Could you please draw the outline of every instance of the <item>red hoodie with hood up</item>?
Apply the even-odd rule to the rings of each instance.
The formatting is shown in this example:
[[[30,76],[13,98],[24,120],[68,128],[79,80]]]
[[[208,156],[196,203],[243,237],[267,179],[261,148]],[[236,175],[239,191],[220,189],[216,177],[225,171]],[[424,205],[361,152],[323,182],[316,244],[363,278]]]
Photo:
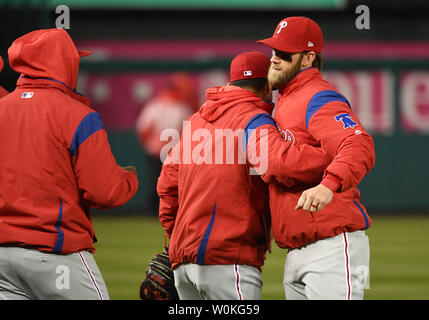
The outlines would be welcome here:
[[[76,48],[72,40],[66,31],[61,29],[49,29],[30,32],[14,41],[8,51],[10,64],[15,71],[21,73],[15,90],[0,100],[0,135],[3,139],[0,148],[0,245],[35,248],[41,251],[65,254],[86,250],[93,252],[96,239],[89,211],[90,207],[111,208],[119,206],[130,200],[136,192],[138,187],[137,176],[120,168],[114,158],[99,114],[89,107],[89,99],[73,90],[76,86],[81,53]]]
[[[267,186],[259,175],[250,174],[250,168],[260,166],[256,161],[249,161],[251,144],[256,145],[255,152],[260,155],[263,145],[268,145],[268,168],[261,173],[264,180],[269,181],[279,174],[283,174],[283,182],[290,185],[302,180],[308,183],[316,183],[321,181],[323,169],[331,161],[321,149],[308,146],[294,147],[290,141],[284,141],[270,115],[274,105],[266,103],[251,91],[234,86],[208,88],[206,93],[207,101],[189,120],[184,126],[180,143],[176,144],[163,166],[158,182],[157,188],[160,199],[159,217],[162,225],[170,239],[169,254],[174,268],[181,263],[212,264],[238,264],[254,266],[260,269],[263,265],[270,238],[270,216]],[[227,148],[224,138],[220,139],[219,130],[229,130],[236,133],[233,148]],[[239,162],[237,156],[241,149],[246,154],[244,162]],[[305,157],[317,157],[321,160],[316,164],[308,162]],[[227,152],[235,152],[235,157],[233,162],[227,160]],[[291,170],[297,162],[301,162],[301,170]],[[225,151],[219,156],[219,150]],[[267,143],[260,143],[265,138]],[[284,173],[291,172],[290,176]]]

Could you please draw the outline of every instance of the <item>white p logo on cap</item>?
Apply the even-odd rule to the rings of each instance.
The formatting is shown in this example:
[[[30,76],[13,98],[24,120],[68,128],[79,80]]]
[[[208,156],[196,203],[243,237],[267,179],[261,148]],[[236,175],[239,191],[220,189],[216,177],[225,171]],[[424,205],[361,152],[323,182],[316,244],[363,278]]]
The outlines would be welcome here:
[[[287,26],[287,22],[286,21],[282,21],[281,23],[280,21],[278,32],[277,30],[277,34],[279,34],[281,30]]]

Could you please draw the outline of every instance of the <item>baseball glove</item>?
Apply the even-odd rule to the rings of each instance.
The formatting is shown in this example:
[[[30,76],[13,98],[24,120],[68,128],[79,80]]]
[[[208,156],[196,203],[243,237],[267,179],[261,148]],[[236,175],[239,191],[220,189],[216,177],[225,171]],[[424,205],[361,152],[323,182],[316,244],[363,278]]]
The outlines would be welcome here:
[[[146,270],[146,276],[140,286],[140,299],[145,300],[180,300],[174,284],[174,276],[168,254],[168,248],[164,248],[164,252],[156,254],[153,259],[150,259],[149,266]]]

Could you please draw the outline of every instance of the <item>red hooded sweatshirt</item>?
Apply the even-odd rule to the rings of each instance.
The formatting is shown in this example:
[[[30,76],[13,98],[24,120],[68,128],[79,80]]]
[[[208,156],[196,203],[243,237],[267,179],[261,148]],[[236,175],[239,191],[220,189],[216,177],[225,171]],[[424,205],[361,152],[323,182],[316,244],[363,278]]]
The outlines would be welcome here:
[[[302,179],[308,183],[316,183],[321,181],[323,170],[330,160],[321,149],[308,146],[292,147],[292,142],[283,140],[270,114],[273,106],[264,102],[252,92],[235,86],[209,88],[206,93],[207,101],[189,120],[184,126],[181,141],[174,148],[170,157],[164,162],[157,188],[160,199],[159,217],[162,225],[170,239],[169,253],[174,269],[179,263],[214,264],[240,264],[254,266],[260,268],[263,264],[270,237],[270,217],[267,186],[259,175],[250,174],[252,166],[260,170],[262,160],[253,162],[248,158],[253,145],[258,146],[253,153],[259,154],[267,141],[268,149],[268,167],[262,172],[264,180],[269,181],[278,173],[291,172],[290,176],[284,173],[283,182],[290,185]],[[226,145],[227,138],[220,137],[226,130],[235,133],[232,148]],[[240,162],[237,155],[242,151],[247,154],[245,161]],[[301,161],[303,170],[292,170],[296,163]],[[317,157],[320,161],[316,163],[306,161],[305,157],[310,158]],[[235,151],[233,160],[227,158]]]
[[[89,210],[90,207],[111,208],[119,206],[130,200],[136,192],[138,187],[137,176],[120,168],[113,157],[100,116],[89,107],[89,99],[74,91],[77,80],[80,55],[73,42],[65,30],[60,29],[36,30],[19,38],[12,44],[8,51],[10,64],[14,70],[21,73],[16,90],[0,100],[0,135],[2,139],[0,146],[0,245],[29,247],[48,252],[67,254],[83,250],[94,251],[93,244],[96,240]]]

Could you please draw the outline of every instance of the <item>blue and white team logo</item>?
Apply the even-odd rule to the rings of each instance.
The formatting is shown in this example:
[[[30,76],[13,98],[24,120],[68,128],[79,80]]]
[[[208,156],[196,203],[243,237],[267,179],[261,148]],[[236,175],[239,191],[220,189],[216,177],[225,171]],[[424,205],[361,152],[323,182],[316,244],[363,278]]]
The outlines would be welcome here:
[[[35,92],[23,92],[21,96],[22,99],[28,99],[33,97],[34,93]]]
[[[359,126],[357,125],[359,124],[352,120],[350,114],[344,113],[342,114],[340,114],[334,117],[337,122],[341,121],[343,124],[343,129],[352,128],[353,130],[354,126]]]
[[[279,127],[277,123],[276,122],[276,126],[281,135],[281,136],[285,141],[289,141],[293,143],[291,144],[295,144],[295,138],[293,134],[289,129],[283,130]]]
[[[293,134],[290,130],[286,129],[288,130],[282,130],[280,131],[281,135],[281,136],[285,141],[289,141],[293,143],[291,144],[295,144],[295,138]]]

